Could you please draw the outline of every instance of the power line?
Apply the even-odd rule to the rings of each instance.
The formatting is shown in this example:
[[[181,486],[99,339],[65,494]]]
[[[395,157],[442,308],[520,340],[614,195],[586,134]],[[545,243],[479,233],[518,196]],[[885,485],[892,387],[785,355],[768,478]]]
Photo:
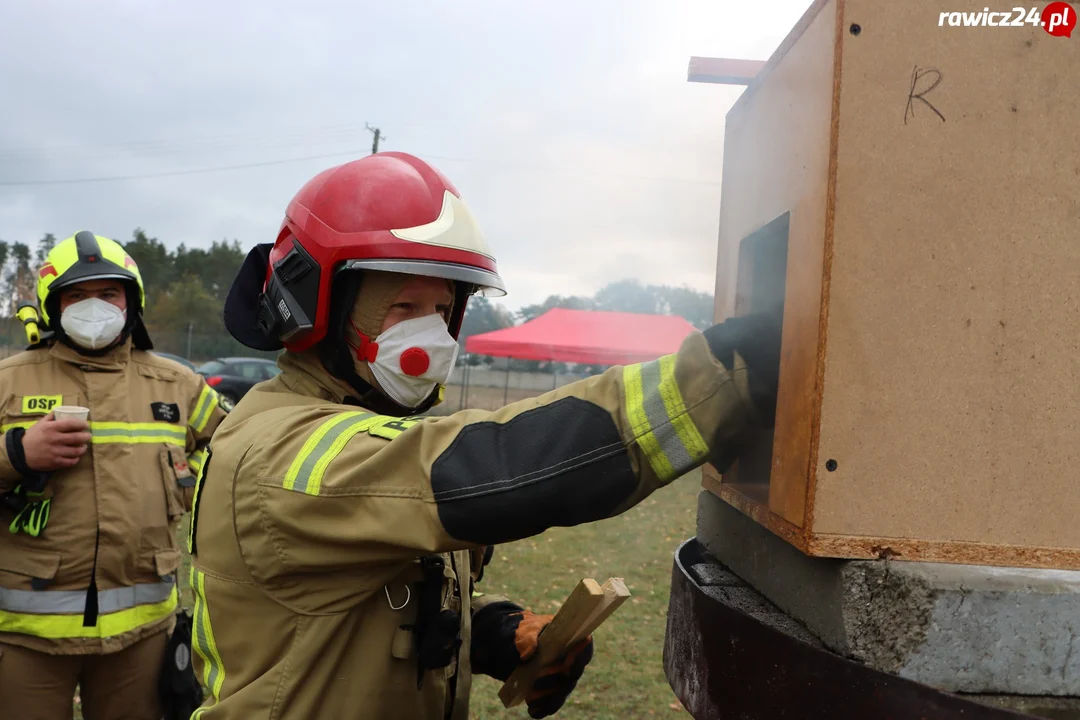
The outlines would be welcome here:
[[[258,168],[305,161],[345,156],[360,156],[365,150],[353,149],[335,152],[241,164],[139,174],[60,179],[13,181],[0,181],[0,187],[43,186],[99,183],[191,175]],[[589,171],[578,167],[555,167],[503,162],[490,163],[497,167],[515,168],[522,171],[597,176],[640,181],[720,187],[722,182],[697,179]],[[473,164],[478,162],[489,163],[468,158],[435,155],[418,152],[414,153],[426,159]],[[380,135],[378,139],[386,139]]]
[[[92,183],[131,180],[210,173],[222,171],[238,170],[263,167],[350,155],[356,155],[364,151],[355,149],[346,151],[244,164],[195,169],[120,176],[109,176],[86,178],[27,181],[0,181],[0,186],[8,187]]]
[[[356,143],[357,129],[321,133],[313,137],[248,138],[246,142],[231,141],[226,139],[201,141],[184,144],[162,142],[156,145],[73,147],[59,145],[53,148],[33,150],[33,154],[15,155],[16,150],[7,155],[0,151],[0,163],[6,166],[27,165],[59,160],[91,160],[95,161],[132,158],[141,159],[171,158],[176,155],[191,156],[197,154],[221,155],[222,151],[287,150]]]
[[[328,144],[354,139],[357,131],[366,130],[374,135],[371,153],[378,153],[381,142],[387,139],[380,129],[365,123],[362,129],[357,123],[324,125],[321,129],[292,129],[286,136],[308,138],[304,141],[281,144],[284,138],[253,137],[249,134],[235,133],[213,136],[128,141],[121,143],[100,145],[95,148],[18,148],[0,149],[0,160],[11,160],[21,154],[24,161],[34,161],[33,154],[62,154],[69,158],[89,150],[91,154],[105,154],[110,150],[144,155],[185,151],[189,153],[210,150],[215,146],[237,149],[241,145],[230,138],[241,136],[255,143],[242,143],[246,149],[290,148],[297,149],[307,146]],[[168,171],[108,176],[35,180],[0,180],[0,187],[40,186],[86,184],[204,174],[257,168],[350,155],[361,155],[362,150],[345,150],[257,162]],[[479,163],[497,167],[518,169],[522,171],[597,176],[655,182],[719,187],[722,182],[699,179],[653,176],[614,172],[598,172],[576,167],[549,167],[496,160],[480,160],[415,152],[426,159],[473,164]]]
[[[366,126],[354,122],[305,127],[283,128],[278,132],[256,134],[248,131],[198,136],[140,139],[101,143],[94,146],[53,144],[49,147],[0,147],[0,159],[31,161],[52,156],[95,155],[123,152],[139,153],[148,152],[181,152],[210,147],[265,147],[269,146],[286,147],[324,142],[328,139],[354,139],[357,132],[364,130]]]

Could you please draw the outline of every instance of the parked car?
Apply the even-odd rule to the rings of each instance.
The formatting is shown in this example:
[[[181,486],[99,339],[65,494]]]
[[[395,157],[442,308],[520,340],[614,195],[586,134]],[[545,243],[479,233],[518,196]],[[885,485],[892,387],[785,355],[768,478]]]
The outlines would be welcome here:
[[[179,363],[192,370],[196,370],[195,365],[185,358],[169,353],[155,351],[151,351],[155,354],[159,356]]]
[[[205,377],[207,384],[214,388],[227,403],[235,406],[254,385],[274,377],[281,372],[274,361],[259,358],[239,357],[231,358],[220,358],[209,361],[197,368],[197,372]]]

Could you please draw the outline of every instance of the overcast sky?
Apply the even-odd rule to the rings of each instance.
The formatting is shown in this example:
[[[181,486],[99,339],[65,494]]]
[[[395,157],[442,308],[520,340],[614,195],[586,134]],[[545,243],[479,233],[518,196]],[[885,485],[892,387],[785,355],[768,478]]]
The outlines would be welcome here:
[[[591,294],[608,282],[632,276],[653,283],[714,289],[724,116],[742,88],[686,82],[690,55],[767,59],[811,0],[499,0],[287,1],[36,0],[2,3],[0,24],[0,239],[33,243],[46,231],[64,237],[85,228],[126,241],[137,226],[169,245],[205,246],[218,239],[236,239],[245,247],[273,240],[289,198],[308,178],[325,168],[369,153],[372,139],[364,124],[380,127],[387,136],[380,149],[412,152],[434,163],[458,186],[486,233],[508,287],[511,310],[555,294]],[[114,181],[31,184],[27,182],[164,174],[334,154],[323,158],[212,172]]]

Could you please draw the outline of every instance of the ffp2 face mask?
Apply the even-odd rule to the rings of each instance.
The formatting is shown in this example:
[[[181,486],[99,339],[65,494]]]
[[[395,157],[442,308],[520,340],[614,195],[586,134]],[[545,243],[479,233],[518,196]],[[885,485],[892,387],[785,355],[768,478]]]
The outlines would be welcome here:
[[[106,301],[98,298],[89,298],[72,304],[61,313],[60,323],[65,333],[77,344],[87,349],[96,350],[106,347],[117,339],[126,324],[126,312]]]

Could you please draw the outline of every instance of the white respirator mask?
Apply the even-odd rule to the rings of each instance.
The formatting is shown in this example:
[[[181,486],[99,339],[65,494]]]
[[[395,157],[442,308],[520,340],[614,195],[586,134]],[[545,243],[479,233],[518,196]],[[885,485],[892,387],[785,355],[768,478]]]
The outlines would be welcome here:
[[[449,333],[444,319],[439,313],[398,322],[378,336],[373,343],[374,361],[368,353],[367,363],[383,391],[398,404],[410,408],[420,405],[438,385],[447,383],[453,370],[459,349],[458,343]]]
[[[96,350],[106,347],[116,340],[125,327],[127,318],[125,311],[106,301],[98,298],[89,298],[72,304],[61,313],[60,324],[66,334],[77,344],[87,349]]]

